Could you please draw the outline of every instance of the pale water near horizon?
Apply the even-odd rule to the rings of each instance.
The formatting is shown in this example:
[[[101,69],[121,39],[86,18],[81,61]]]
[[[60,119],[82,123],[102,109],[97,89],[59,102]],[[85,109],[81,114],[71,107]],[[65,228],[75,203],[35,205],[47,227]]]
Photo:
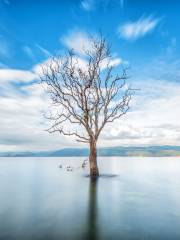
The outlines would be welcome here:
[[[69,158],[0,158],[0,240],[42,239],[79,240],[93,239],[97,240],[116,239],[158,239],[173,239],[180,239],[180,158],[173,157],[169,158],[115,157],[99,157],[98,161],[101,175],[99,179],[95,182],[90,181],[87,169],[83,170],[81,167],[84,158],[80,157],[73,157]],[[65,171],[68,165],[73,166],[73,171]],[[63,169],[58,167],[62,163]]]

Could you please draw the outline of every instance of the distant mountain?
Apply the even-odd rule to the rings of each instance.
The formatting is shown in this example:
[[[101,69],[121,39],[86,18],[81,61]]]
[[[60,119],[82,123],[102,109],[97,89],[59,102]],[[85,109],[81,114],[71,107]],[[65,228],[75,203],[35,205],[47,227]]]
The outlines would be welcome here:
[[[142,146],[138,147],[113,147],[99,148],[98,151],[98,156],[145,156],[153,157],[174,156],[180,156],[180,146],[149,146],[145,147]],[[66,148],[64,149],[52,151],[29,152],[2,152],[0,153],[0,157],[69,157],[88,156],[89,152],[90,151],[86,148]]]

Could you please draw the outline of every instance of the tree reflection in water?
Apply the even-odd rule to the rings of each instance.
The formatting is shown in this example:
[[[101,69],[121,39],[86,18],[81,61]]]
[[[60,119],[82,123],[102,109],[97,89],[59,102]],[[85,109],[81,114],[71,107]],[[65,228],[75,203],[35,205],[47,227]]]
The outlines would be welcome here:
[[[87,235],[86,239],[93,240],[97,240],[98,238],[98,224],[97,226],[98,218],[98,201],[97,197],[98,185],[98,179],[94,178],[90,178],[89,183],[89,199],[87,217],[87,222],[88,228]]]

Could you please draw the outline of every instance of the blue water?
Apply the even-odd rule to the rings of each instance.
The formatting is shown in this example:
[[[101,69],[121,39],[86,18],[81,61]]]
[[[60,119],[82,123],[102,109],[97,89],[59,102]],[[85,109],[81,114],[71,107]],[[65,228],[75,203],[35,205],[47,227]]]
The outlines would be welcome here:
[[[88,169],[82,169],[81,166],[84,158],[0,158],[0,239],[24,239],[60,239],[64,240],[107,239],[164,239],[180,239],[180,158],[132,158],[102,157],[98,159],[101,176],[96,182],[90,180],[88,176]],[[72,171],[67,171],[66,168],[69,164],[72,168]],[[62,170],[58,167],[62,163]]]

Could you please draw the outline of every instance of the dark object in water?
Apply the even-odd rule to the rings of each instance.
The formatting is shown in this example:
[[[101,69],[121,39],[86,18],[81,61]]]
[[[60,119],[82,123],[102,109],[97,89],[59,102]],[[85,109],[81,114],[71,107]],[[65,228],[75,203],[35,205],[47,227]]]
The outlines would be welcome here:
[[[59,168],[62,168],[62,165],[60,163]]]
[[[88,162],[88,161],[89,160],[85,159],[82,164],[82,168],[85,168]]]
[[[68,171],[72,171],[74,169],[70,166],[67,166],[66,170]]]

